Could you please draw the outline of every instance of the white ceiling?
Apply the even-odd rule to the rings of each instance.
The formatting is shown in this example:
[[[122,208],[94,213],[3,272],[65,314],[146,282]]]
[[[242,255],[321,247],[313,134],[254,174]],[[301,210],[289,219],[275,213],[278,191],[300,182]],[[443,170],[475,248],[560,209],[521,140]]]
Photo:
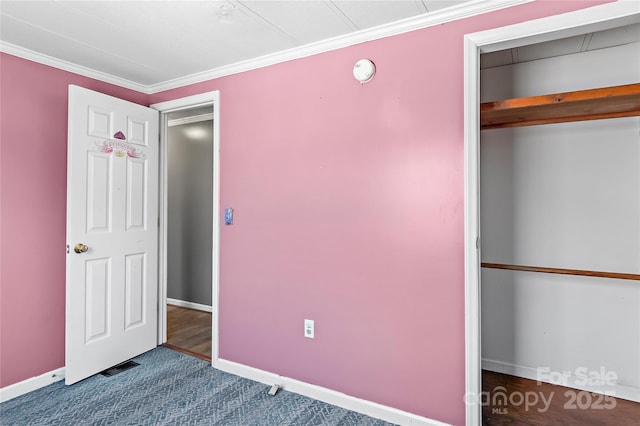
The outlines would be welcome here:
[[[457,6],[470,0],[364,0],[212,1],[71,1],[66,0],[28,1],[1,0],[0,40],[7,43],[145,86],[153,85],[218,68],[243,61],[325,40],[403,19]]]
[[[489,53],[481,55],[481,68],[488,68],[536,60],[545,58],[572,54],[640,42],[640,24],[633,24],[627,26],[556,40],[549,42],[535,44]],[[640,62],[640,49],[638,49],[638,57]]]
[[[335,41],[354,35],[366,35],[358,40],[372,39],[366,31],[382,34],[389,26],[409,28],[416,22],[440,23],[458,17],[516,4],[518,0],[291,0],[159,1],[113,1],[91,0],[78,1],[60,0],[30,1],[0,0],[0,47],[4,51],[35,60],[47,58],[43,63],[68,64],[67,69],[107,81],[148,93],[152,93],[181,85],[212,78],[212,70],[231,69],[234,65],[249,61],[257,63],[271,55],[306,49],[307,54],[317,53],[319,44],[340,46]],[[482,55],[481,66],[485,68],[562,55],[640,41],[640,25],[631,26]]]

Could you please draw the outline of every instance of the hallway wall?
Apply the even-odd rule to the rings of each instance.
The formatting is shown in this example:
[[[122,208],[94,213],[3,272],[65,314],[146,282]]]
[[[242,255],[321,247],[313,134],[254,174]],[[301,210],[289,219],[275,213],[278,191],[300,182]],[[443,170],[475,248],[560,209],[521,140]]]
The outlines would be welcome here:
[[[209,121],[178,125],[168,127],[168,186],[167,297],[173,299],[204,305],[211,306],[212,287],[213,171],[213,121]]]

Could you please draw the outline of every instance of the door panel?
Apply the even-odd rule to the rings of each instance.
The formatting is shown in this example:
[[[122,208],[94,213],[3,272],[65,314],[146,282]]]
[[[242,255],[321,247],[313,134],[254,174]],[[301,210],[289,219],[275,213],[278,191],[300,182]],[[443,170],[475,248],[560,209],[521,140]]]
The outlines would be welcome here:
[[[111,138],[114,133],[113,128],[113,115],[108,111],[95,106],[89,106],[88,125],[88,135],[106,139]]]
[[[127,158],[127,206],[126,204],[127,220],[126,229],[129,231],[143,230],[147,227],[145,223],[146,213],[147,194],[146,191],[148,187],[146,164],[145,160]]]
[[[158,285],[157,273],[158,205],[158,111],[75,86],[69,86],[69,99],[67,242],[69,248],[67,258],[66,357],[66,383],[71,384],[131,358],[155,347],[157,343],[157,307]],[[86,245],[87,251],[75,252],[74,246],[79,243]]]
[[[143,324],[146,316],[144,311],[145,289],[147,287],[145,277],[145,253],[131,254],[126,256],[126,298],[125,302],[126,310],[126,320],[125,327],[128,329]]]
[[[129,142],[133,144],[144,146],[148,146],[148,134],[149,136],[148,122],[141,118],[132,117],[128,117],[128,126]]]
[[[110,220],[111,168],[111,156],[100,152],[88,152],[87,177],[86,176],[87,185],[87,204],[86,208],[87,212],[87,232],[108,232],[110,228]]]
[[[86,315],[85,319],[86,325],[86,338],[85,343],[107,336],[109,332],[109,309],[108,305],[110,289],[110,259],[94,259],[86,262],[85,266],[86,270],[86,281],[85,285],[86,289]]]

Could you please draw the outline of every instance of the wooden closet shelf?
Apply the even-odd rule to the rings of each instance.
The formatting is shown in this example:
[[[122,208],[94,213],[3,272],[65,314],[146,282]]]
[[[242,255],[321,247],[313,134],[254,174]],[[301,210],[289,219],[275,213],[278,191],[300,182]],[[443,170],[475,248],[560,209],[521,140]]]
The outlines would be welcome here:
[[[634,280],[640,280],[640,274],[608,272],[584,270],[557,268],[537,267],[517,265],[490,263],[482,262],[481,265],[484,268],[511,270],[533,272],[537,272],[557,274],[572,275],[608,278]]]
[[[480,104],[481,130],[491,129],[579,121],[636,116],[640,116],[640,83],[627,85],[616,86],[555,94],[503,100],[484,103]]]

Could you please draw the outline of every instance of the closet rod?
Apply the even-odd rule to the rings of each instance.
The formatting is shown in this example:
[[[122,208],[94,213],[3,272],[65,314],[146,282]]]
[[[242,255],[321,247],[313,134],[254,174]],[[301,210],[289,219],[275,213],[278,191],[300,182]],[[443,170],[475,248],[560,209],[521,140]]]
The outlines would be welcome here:
[[[550,273],[555,274],[573,275],[597,277],[621,279],[634,280],[640,280],[640,274],[608,272],[558,268],[538,267],[492,263],[481,262],[481,266],[486,268],[510,270],[534,272]]]

